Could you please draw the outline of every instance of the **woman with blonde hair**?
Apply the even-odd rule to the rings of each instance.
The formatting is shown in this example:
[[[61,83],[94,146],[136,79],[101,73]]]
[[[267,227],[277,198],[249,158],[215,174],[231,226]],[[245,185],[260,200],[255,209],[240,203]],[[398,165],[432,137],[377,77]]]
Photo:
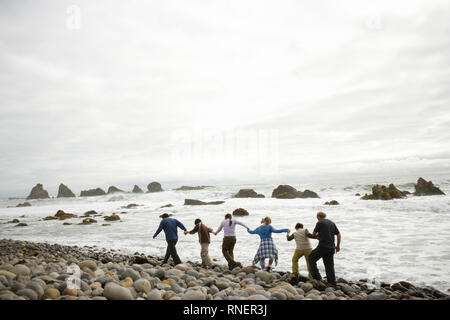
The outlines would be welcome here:
[[[275,229],[271,224],[271,218],[267,216],[262,220],[263,224],[254,230],[253,231],[249,229],[247,231],[251,234],[258,234],[261,240],[260,245],[255,256],[253,260],[253,266],[259,261],[262,270],[266,269],[267,271],[271,271],[273,261],[275,261],[275,266],[278,261],[278,251],[273,241],[272,237],[272,233],[290,232],[290,229]],[[265,269],[265,259],[269,258],[269,265]]]

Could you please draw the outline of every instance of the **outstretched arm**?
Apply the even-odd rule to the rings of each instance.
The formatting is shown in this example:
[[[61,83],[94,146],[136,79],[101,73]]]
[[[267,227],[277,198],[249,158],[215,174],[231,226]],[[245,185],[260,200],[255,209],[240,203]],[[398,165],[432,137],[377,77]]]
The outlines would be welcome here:
[[[176,220],[176,223],[178,227],[185,231],[187,231],[187,230],[183,224],[178,220]]]
[[[218,234],[223,228],[223,224],[222,222],[216,231],[215,234]]]
[[[288,229],[275,229],[272,225],[272,232],[275,233],[280,233],[287,232],[290,230]]]
[[[317,239],[317,236],[315,236],[312,234],[306,229],[305,232],[306,230],[306,236],[309,238],[313,239]]]
[[[157,230],[153,236],[153,238],[157,238],[156,237],[162,230],[162,225],[163,225],[162,221],[161,221],[159,226]]]
[[[234,220],[237,225],[240,225],[246,228],[247,229],[249,229],[249,227],[243,223],[235,219],[236,220]]]
[[[197,225],[190,231],[185,231],[184,234],[194,234],[198,232],[199,230],[199,226]]]
[[[289,232],[287,235],[287,240],[290,241],[294,239],[294,234],[289,235]]]
[[[247,229],[248,233],[253,234],[259,234],[259,231],[260,227],[259,227],[254,230],[250,230],[249,228]]]

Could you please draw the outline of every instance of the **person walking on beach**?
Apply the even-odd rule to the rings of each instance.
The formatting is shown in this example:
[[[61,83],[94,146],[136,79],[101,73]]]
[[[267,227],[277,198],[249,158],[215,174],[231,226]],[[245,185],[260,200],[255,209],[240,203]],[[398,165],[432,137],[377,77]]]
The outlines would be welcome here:
[[[339,252],[340,250],[341,235],[335,223],[330,220],[326,219],[326,214],[323,212],[318,212],[317,217],[318,221],[312,234],[316,238],[318,235],[319,242],[318,246],[309,254],[309,258],[310,272],[313,278],[313,279],[320,280],[322,279],[317,267],[317,261],[322,258],[325,267],[327,278],[327,282],[332,285],[336,285],[336,282],[334,266],[334,256],[335,252]],[[337,238],[337,244],[335,247],[335,235]]]
[[[176,246],[178,239],[177,228],[181,228],[182,230],[187,231],[185,227],[178,219],[170,218],[171,214],[163,213],[165,214],[160,215],[161,221],[159,226],[153,237],[154,240],[160,232],[164,230],[166,238],[167,244],[167,248],[164,260],[163,259],[163,264],[167,263],[171,255],[175,265],[182,263],[177,253]]]
[[[273,241],[272,237],[272,233],[290,232],[290,229],[282,229],[276,230],[271,224],[271,218],[265,216],[263,224],[254,230],[247,229],[248,233],[253,234],[258,234],[261,240],[260,245],[255,256],[253,260],[253,266],[259,261],[262,270],[270,271],[274,260],[276,265],[278,261],[278,251]],[[265,266],[265,260],[267,257],[270,260],[266,270]]]
[[[240,225],[248,229],[250,229],[246,225],[236,219],[232,219],[232,215],[228,212],[225,216],[225,220],[221,222],[220,226],[218,228],[214,234],[217,235],[224,228],[224,236],[222,246],[222,252],[224,256],[228,263],[228,266],[230,270],[234,269],[237,266],[242,267],[242,263],[234,261],[234,253],[233,253],[236,242],[236,233],[235,231],[236,225]]]
[[[310,272],[309,259],[309,255],[312,251],[312,247],[309,238],[317,239],[306,229],[303,229],[303,224],[297,223],[295,227],[296,230],[291,236],[289,231],[287,234],[287,240],[290,241],[295,239],[296,245],[296,249],[292,258],[292,272],[294,275],[294,279],[297,280],[299,276],[299,266],[298,262],[301,257],[305,256],[308,271],[308,275],[309,279],[313,279]]]
[[[213,233],[213,229],[208,227],[204,224],[202,223],[201,219],[197,218],[194,222],[195,226],[191,231],[185,231],[184,233],[185,235],[198,233],[199,240],[201,247],[201,251],[200,255],[201,255],[202,262],[201,266],[204,268],[207,268],[212,266],[212,262],[209,256],[208,250],[210,242],[210,237],[209,233]]]

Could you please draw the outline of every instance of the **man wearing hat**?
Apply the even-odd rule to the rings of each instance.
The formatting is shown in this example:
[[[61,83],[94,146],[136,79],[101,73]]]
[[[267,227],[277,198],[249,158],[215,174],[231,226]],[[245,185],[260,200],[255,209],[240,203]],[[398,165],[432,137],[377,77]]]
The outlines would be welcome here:
[[[165,214],[159,215],[162,219],[158,228],[153,237],[154,240],[158,234],[163,230],[164,230],[166,238],[167,243],[167,247],[166,254],[164,259],[163,264],[167,263],[171,255],[175,265],[182,263],[177,253],[176,248],[176,244],[178,240],[177,227],[181,228],[182,230],[187,231],[185,227],[178,219],[170,218],[171,214],[163,213]]]

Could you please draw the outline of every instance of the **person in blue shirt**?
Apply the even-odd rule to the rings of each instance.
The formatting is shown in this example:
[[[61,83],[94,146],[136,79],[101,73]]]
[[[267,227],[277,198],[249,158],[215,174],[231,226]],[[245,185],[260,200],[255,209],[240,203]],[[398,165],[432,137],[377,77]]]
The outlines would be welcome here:
[[[274,259],[276,265],[278,261],[278,251],[273,241],[272,237],[272,233],[290,232],[290,229],[275,229],[271,224],[271,217],[266,217],[260,222],[263,224],[254,230],[247,229],[248,233],[253,234],[258,234],[261,240],[260,245],[256,254],[253,260],[253,265],[255,265],[259,260],[262,270],[266,269],[267,271],[271,270]],[[265,269],[265,260],[267,257],[269,260],[269,265]]]
[[[157,230],[153,236],[154,240],[158,234],[163,230],[164,230],[166,238],[167,243],[167,247],[166,254],[164,259],[163,264],[167,263],[171,255],[175,265],[182,263],[177,253],[176,248],[176,244],[178,240],[177,228],[187,231],[185,227],[178,219],[170,218],[171,214],[164,213],[159,217],[163,219],[162,220]]]

